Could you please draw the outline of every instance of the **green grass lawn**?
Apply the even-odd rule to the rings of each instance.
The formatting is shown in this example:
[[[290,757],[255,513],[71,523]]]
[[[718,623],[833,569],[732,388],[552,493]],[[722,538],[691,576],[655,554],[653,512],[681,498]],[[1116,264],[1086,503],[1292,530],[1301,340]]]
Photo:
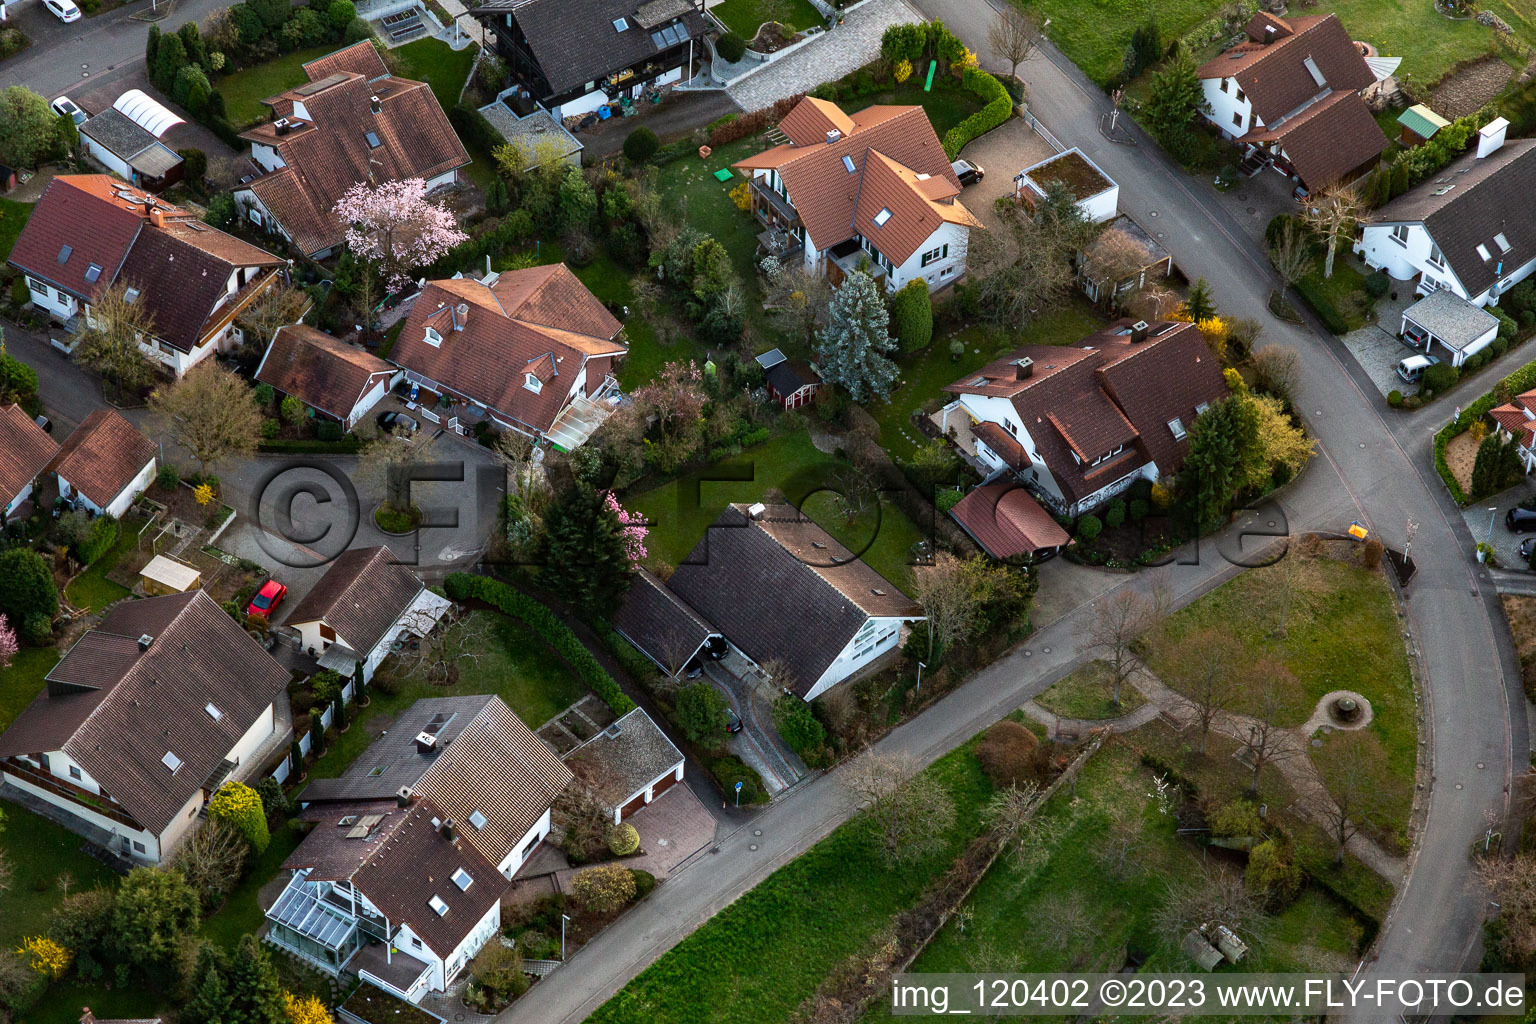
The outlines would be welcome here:
[[[372,705],[362,709],[348,732],[331,735],[329,752],[308,768],[312,778],[339,777],[375,738],[362,725],[379,716],[391,718],[422,698],[493,693],[501,697],[528,726],[536,728],[581,698],[587,691],[565,664],[531,629],[519,621],[483,609],[470,615],[478,624],[490,624],[484,654],[477,659],[463,659],[459,664],[460,678],[453,686],[439,686],[420,678],[403,679],[398,693],[388,694],[378,685],[370,687]],[[380,671],[392,674],[396,665],[387,661]]]
[[[806,0],[784,0],[784,12],[768,12],[761,0],[725,0],[710,9],[711,13],[745,40],[752,41],[763,22],[781,19],[787,28],[798,31],[825,23],[825,18]]]
[[[759,292],[756,237],[761,228],[750,212],[739,210],[729,196],[729,192],[744,180],[738,175],[723,183],[713,177],[714,172],[767,148],[761,136],[751,136],[714,149],[707,160],[700,160],[696,154],[690,154],[658,168],[656,187],[664,207],[698,229],[716,238],[730,252],[734,268],[754,298]]]
[[[923,438],[911,423],[910,415],[930,399],[946,399],[943,387],[1020,346],[1073,344],[1103,325],[1103,318],[1085,300],[1075,299],[1063,309],[1040,318],[1021,331],[1009,331],[987,327],[970,327],[954,335],[937,334],[927,349],[897,358],[901,373],[899,385],[886,402],[869,404],[868,409],[881,425],[881,443],[894,457],[908,459]],[[966,352],[957,359],[949,354],[949,344],[956,336],[966,342]]]
[[[219,909],[202,923],[199,933],[206,939],[233,951],[243,935],[256,932],[265,918],[257,899],[260,889],[277,875],[282,864],[298,845],[303,836],[284,826],[273,833],[268,847],[261,855],[250,860],[244,876]]]
[[[788,1020],[795,1009],[845,957],[865,949],[891,916],[913,904],[926,885],[938,877],[982,827],[978,811],[992,790],[966,744],[929,768],[953,795],[957,811],[956,826],[944,852],[898,868],[890,868],[876,854],[861,818],[844,825],[735,901],[661,957],[588,1018],[588,1024],[658,1024],[750,1021],[759,1024]]]
[[[1122,687],[1120,705],[1111,703],[1112,675],[1109,665],[1102,661],[1093,661],[1062,679],[1036,698],[1036,703],[1060,717],[1087,720],[1116,719],[1141,707],[1146,702],[1140,692],[1128,684]]]
[[[1323,264],[1320,259],[1296,285],[1301,295],[1315,305],[1319,300],[1331,306],[1338,313],[1350,330],[1358,330],[1368,322],[1365,313],[1366,305],[1358,301],[1357,297],[1364,297],[1364,278],[1348,253],[1339,253],[1336,257],[1331,277],[1323,277]],[[1320,310],[1320,314],[1326,319],[1326,314]]]
[[[1319,699],[1327,692],[1343,689],[1362,693],[1371,703],[1375,717],[1368,729],[1381,741],[1392,777],[1381,781],[1388,803],[1386,838],[1404,841],[1411,800],[1418,739],[1413,685],[1393,596],[1382,574],[1326,558],[1302,559],[1294,553],[1286,560],[1295,562],[1289,610],[1284,612],[1284,567],[1250,570],[1175,614],[1154,634],[1143,639],[1149,665],[1170,687],[1179,688],[1178,666],[1189,638],[1198,630],[1214,628],[1231,641],[1225,662],[1236,669],[1271,657],[1288,667],[1298,683],[1280,722],[1297,727],[1310,717]],[[1237,710],[1253,712],[1256,695],[1251,695]],[[1283,636],[1277,636],[1282,614],[1287,615]]]
[[[225,98],[227,118],[239,131],[266,119],[269,111],[261,101],[307,81],[302,65],[340,48],[332,43],[293,51],[269,61],[239,70],[217,81],[215,86]]]
[[[135,547],[142,521],[126,520],[121,525],[119,538],[110,550],[68,584],[64,595],[70,604],[94,612],[100,612],[108,605],[132,594],[127,588],[107,578],[107,573],[111,571],[125,555]]]
[[[116,877],[106,866],[86,855],[81,849],[83,841],[79,836],[17,805],[8,802],[0,806],[4,816],[4,830],[0,834],[0,850],[14,871],[12,883],[3,898],[4,913],[0,913],[0,949],[12,949],[25,937],[43,932],[47,927],[53,906],[61,896],[57,882],[66,872],[72,881],[72,891],[104,884],[115,885]]]
[[[407,79],[427,82],[445,112],[457,104],[479,49],[477,44],[455,52],[445,41],[434,38],[425,38],[388,51],[386,57],[397,76]]]
[[[24,647],[18,652],[9,668],[0,669],[0,731],[7,727],[31,702],[43,688],[45,676],[59,660],[59,653],[55,647]]]
[[[10,252],[32,212],[34,204],[17,202],[10,200],[0,199],[0,262],[7,258]]]
[[[646,544],[653,555],[675,567],[691,551],[728,503],[758,501],[769,488],[780,488],[792,502],[828,482],[845,463],[814,447],[807,432],[802,430],[771,439],[736,456],[649,491],[624,497],[625,508],[645,515],[653,524]],[[813,497],[804,510],[863,557],[874,568],[900,587],[908,583],[908,554],[911,544],[921,537],[918,527],[888,503],[883,503],[878,531],[871,514],[848,529],[822,498]],[[734,473],[748,478],[729,480]]]
[[[924,92],[925,70],[921,75],[916,71],[907,82],[861,98],[846,105],[845,110],[849,113],[876,105],[919,105],[924,107],[935,132],[941,139],[950,129],[981,108],[983,102],[972,93],[962,88],[952,79],[936,81],[933,89]]]

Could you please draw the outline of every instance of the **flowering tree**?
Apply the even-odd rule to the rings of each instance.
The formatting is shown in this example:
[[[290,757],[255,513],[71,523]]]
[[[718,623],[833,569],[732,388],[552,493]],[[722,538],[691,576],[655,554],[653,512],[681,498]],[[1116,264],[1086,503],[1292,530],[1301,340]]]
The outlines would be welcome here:
[[[33,970],[51,979],[61,978],[67,971],[73,960],[73,953],[67,948],[47,937],[39,935],[25,938],[16,952],[28,960]]]
[[[425,180],[417,178],[385,182],[376,187],[360,181],[346,191],[333,209],[334,215],[350,225],[345,238],[347,247],[357,256],[378,262],[390,288],[399,288],[409,280],[412,269],[432,262],[468,237],[457,225],[452,214],[444,208],[427,200]]]
[[[283,996],[285,1011],[291,1024],[332,1024],[333,1019],[322,1001],[315,995],[298,996],[285,989]]]
[[[633,567],[643,560],[648,554],[644,541],[649,531],[642,516],[628,512],[619,503],[611,490],[605,494],[605,507],[616,516],[621,525],[620,533],[626,557]]]
[[[7,616],[0,612],[0,668],[8,668],[19,649],[19,645],[15,631],[9,625]]]
[[[634,392],[629,414],[621,423],[631,443],[644,448],[646,460],[656,462],[664,472],[671,472],[692,457],[702,445],[701,416],[709,395],[704,391],[703,374],[697,362],[668,362],[651,381]],[[653,423],[655,437],[651,437]]]

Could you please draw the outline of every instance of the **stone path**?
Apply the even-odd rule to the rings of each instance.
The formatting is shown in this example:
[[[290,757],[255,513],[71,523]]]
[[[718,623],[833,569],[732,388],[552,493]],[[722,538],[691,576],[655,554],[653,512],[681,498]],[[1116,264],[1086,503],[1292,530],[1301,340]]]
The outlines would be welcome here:
[[[729,87],[728,94],[744,111],[758,110],[782,99],[806,92],[825,82],[834,81],[879,57],[881,35],[891,25],[925,21],[924,17],[905,0],[864,0],[846,12],[843,24],[836,26],[782,59],[769,63]]]

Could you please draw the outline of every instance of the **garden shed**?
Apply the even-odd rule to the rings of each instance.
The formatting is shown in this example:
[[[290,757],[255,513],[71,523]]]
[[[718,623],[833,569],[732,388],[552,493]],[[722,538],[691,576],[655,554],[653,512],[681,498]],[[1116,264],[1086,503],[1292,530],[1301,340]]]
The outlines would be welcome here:
[[[199,569],[163,555],[156,554],[139,573],[147,596],[155,596],[177,594],[201,588],[202,582]]]

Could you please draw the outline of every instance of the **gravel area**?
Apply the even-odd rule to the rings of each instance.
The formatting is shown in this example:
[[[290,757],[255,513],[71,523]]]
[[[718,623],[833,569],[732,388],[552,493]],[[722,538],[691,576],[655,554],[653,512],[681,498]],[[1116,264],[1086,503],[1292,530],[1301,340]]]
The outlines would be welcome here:
[[[1498,96],[1515,72],[1513,68],[1499,57],[1491,56],[1454,74],[1433,90],[1429,105],[1444,117],[1452,120],[1474,112]]]

